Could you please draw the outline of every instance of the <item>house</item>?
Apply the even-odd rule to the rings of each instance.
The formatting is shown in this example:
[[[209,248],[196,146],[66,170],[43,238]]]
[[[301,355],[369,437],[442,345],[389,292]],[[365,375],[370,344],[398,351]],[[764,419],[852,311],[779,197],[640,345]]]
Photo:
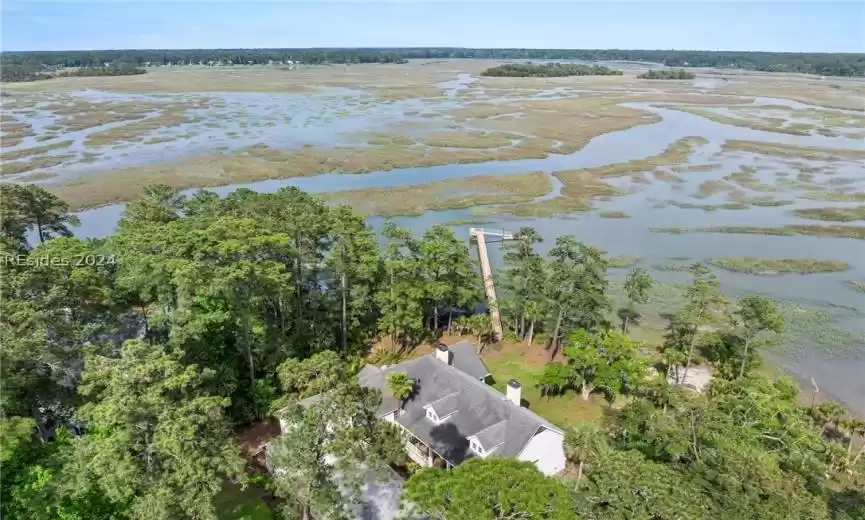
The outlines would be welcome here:
[[[561,430],[522,405],[520,382],[510,380],[505,396],[486,383],[490,373],[478,356],[474,345],[466,341],[449,347],[440,345],[434,353],[388,367],[365,366],[357,376],[360,386],[378,388],[383,397],[378,413],[379,417],[399,425],[407,434],[406,451],[410,458],[422,466],[454,467],[470,457],[507,456],[533,462],[541,472],[550,475],[558,473],[566,467],[563,446],[564,434]],[[403,406],[388,392],[387,377],[394,372],[402,372],[415,381],[415,390]]]
[[[436,466],[450,468],[471,457],[508,456],[533,462],[541,472],[552,476],[565,468],[562,431],[521,404],[521,385],[515,380],[508,381],[506,395],[486,383],[491,374],[477,354],[475,345],[465,340],[450,347],[441,345],[431,354],[391,366],[365,366],[358,375],[358,383],[363,387],[379,389],[383,395],[377,416],[398,425],[406,432],[406,452],[411,459],[425,467]],[[403,479],[392,470],[383,475],[379,472],[370,472],[362,485],[360,503],[349,512],[352,517],[362,520],[394,520],[401,517],[400,500],[403,488]],[[388,376],[395,372],[402,372],[415,381],[415,390],[403,406],[388,392]],[[300,405],[310,406],[321,400],[321,394],[301,400]],[[285,431],[288,425],[280,417],[280,430]],[[274,447],[268,443],[263,450],[269,454]],[[271,471],[281,471],[270,466]]]

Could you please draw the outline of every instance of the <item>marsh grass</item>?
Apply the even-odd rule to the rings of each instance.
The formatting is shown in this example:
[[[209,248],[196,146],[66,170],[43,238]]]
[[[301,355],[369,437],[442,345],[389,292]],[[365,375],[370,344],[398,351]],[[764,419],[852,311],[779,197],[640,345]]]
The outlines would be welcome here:
[[[850,281],[847,281],[847,285],[855,291],[865,293],[865,281],[852,280],[848,280]]]
[[[750,257],[712,257],[708,263],[729,271],[760,275],[773,275],[790,273],[805,274],[846,271],[851,266],[846,262],[831,260],[801,259],[777,259]]]
[[[796,135],[809,135],[809,130],[813,129],[812,125],[784,126],[785,119],[745,119],[733,117],[700,107],[686,106],[672,106],[667,108],[696,115],[718,123],[748,128],[755,130],[762,131],[782,133]]]
[[[720,93],[788,99],[822,107],[863,111],[862,101],[865,91],[859,84],[846,84],[838,88],[832,88],[831,84],[820,80],[779,81],[775,79],[764,79],[754,77],[747,81],[726,83],[715,89]]]
[[[813,200],[844,202],[865,202],[865,192],[851,192],[836,190],[829,190],[827,191],[816,191],[808,192],[802,195],[802,198]]]
[[[704,164],[700,165],[678,166],[672,167],[672,171],[676,173],[681,173],[704,172],[713,171],[722,167],[722,164]]]
[[[441,132],[428,134],[423,137],[422,142],[428,146],[439,147],[466,148],[477,148],[482,149],[506,147],[511,145],[512,140],[519,137],[518,135],[505,133],[470,131],[458,131],[456,132]]]
[[[547,200],[530,203],[505,206],[493,206],[484,209],[486,213],[508,214],[523,217],[542,217],[561,216],[592,209],[591,199],[616,196],[623,194],[613,186],[602,181],[603,177],[615,177],[639,175],[647,171],[651,171],[658,167],[685,162],[695,147],[706,144],[706,140],[699,137],[686,137],[676,141],[660,154],[641,159],[593,168],[557,171],[552,173],[563,183],[560,196]]]
[[[16,178],[15,180],[16,182],[25,183],[41,181],[53,178],[57,176],[57,173],[47,172],[36,172],[30,174],[24,175]]]
[[[35,157],[31,157],[26,161],[5,161],[0,164],[0,172],[4,175],[13,175],[30,171],[51,168],[73,160],[78,156],[75,154],[61,154],[59,155],[50,155]]]
[[[793,210],[793,214],[798,217],[817,220],[830,221],[847,222],[861,220],[865,220],[865,205],[861,205],[856,207],[833,207],[815,208],[799,209]]]
[[[836,149],[802,146],[788,145],[776,143],[735,140],[728,140],[722,146],[722,152],[741,151],[783,157],[802,158],[814,160],[839,161],[844,160],[860,160],[865,159],[865,151],[845,149]]]
[[[665,182],[677,184],[681,184],[685,182],[683,179],[671,173],[664,170],[657,170],[653,172],[653,176],[657,179]]]
[[[425,184],[339,191],[319,195],[323,199],[333,203],[348,205],[364,215],[391,216],[420,215],[424,212],[466,208],[483,205],[525,202],[548,193],[552,188],[549,176],[541,171],[527,174],[504,176],[476,176],[463,179],[448,180]]]
[[[4,114],[4,116],[0,121],[0,138],[4,147],[13,147],[18,145],[25,138],[35,136],[32,125],[28,123],[19,121]]]
[[[780,300],[777,305],[784,320],[784,327],[781,344],[776,348],[782,352],[795,353],[802,351],[819,351],[825,355],[840,358],[858,357],[862,355],[865,342],[865,335],[842,328],[838,325],[837,321],[842,311],[837,309],[818,308],[794,302]]]
[[[0,154],[0,161],[14,161],[41,154],[54,150],[62,148],[67,148],[74,143],[71,139],[66,141],[58,142],[53,144],[17,150],[7,152]]]
[[[190,116],[185,113],[187,107],[181,106],[170,106],[155,116],[137,120],[111,129],[89,134],[84,141],[87,146],[103,146],[126,142],[141,142],[147,134],[153,131],[177,126],[190,122]]]
[[[457,217],[444,222],[445,225],[452,226],[479,225],[485,225],[493,223],[494,221],[480,217]]]
[[[724,226],[693,228],[670,227],[662,228],[650,228],[651,232],[672,234],[695,233],[717,233],[750,234],[785,236],[805,235],[810,236],[865,239],[865,227],[860,226],[840,225],[788,225],[781,227],[735,226]]]
[[[531,135],[537,138],[561,142],[557,153],[572,153],[582,148],[593,138],[606,133],[660,121],[660,117],[649,112],[616,105],[619,100],[605,99],[558,99],[554,100],[528,101],[511,104],[475,104],[453,110],[449,114],[458,121],[471,120],[473,125],[487,130]],[[508,114],[520,114],[519,118],[505,119],[497,117]]]
[[[637,264],[641,259],[641,257],[624,255],[625,256],[617,256],[607,257],[608,268],[628,268],[633,266]]]
[[[746,210],[750,208],[748,204],[740,202],[733,202],[714,204],[698,204],[683,202],[671,201],[667,204],[675,206],[681,209],[700,209],[705,211],[728,210]]]
[[[401,146],[408,146],[415,143],[414,139],[404,135],[392,134],[373,133],[367,138],[366,142],[371,145],[390,146],[396,145]]]
[[[733,188],[730,185],[720,180],[708,180],[701,183],[698,187],[696,197],[701,199],[710,197],[718,193],[729,191]]]
[[[631,216],[625,212],[619,211],[603,211],[598,214],[599,218],[618,219],[624,219],[631,218]]]
[[[662,264],[652,264],[651,267],[654,270],[666,272],[688,272],[691,268],[691,264],[679,263],[664,263]],[[686,260],[689,258],[685,258]]]
[[[733,199],[732,194],[727,198],[747,205],[763,207],[776,207],[790,205],[796,203],[792,200],[776,199],[768,196],[748,197],[746,196],[741,198]]]

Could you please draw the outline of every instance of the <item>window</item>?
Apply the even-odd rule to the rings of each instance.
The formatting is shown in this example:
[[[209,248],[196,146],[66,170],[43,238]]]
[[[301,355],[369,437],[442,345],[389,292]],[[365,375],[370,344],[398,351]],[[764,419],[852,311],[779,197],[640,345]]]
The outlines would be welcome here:
[[[432,407],[428,407],[426,410],[426,417],[435,423],[438,424],[439,420],[439,419]]]
[[[477,440],[478,439],[471,439],[470,442],[470,449],[476,453],[480,455],[484,455],[484,450],[483,448]]]

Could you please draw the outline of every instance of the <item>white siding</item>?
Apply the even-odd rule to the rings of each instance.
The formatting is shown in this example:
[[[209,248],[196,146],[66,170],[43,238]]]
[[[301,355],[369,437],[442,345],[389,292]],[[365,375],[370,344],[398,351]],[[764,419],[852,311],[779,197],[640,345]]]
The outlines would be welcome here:
[[[563,448],[563,435],[552,430],[542,428],[528,443],[518,457],[519,460],[530,461],[534,463],[540,471],[547,475],[553,475],[562,471],[565,467],[566,460]]]

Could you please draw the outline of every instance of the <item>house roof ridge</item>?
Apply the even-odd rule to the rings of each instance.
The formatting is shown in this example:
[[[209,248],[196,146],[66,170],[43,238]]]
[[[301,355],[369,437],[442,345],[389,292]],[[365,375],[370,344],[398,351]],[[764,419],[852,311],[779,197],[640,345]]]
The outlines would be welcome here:
[[[453,366],[446,365],[461,377],[467,380],[477,387],[501,399],[506,400],[506,395],[500,392],[490,385],[476,379]],[[516,410],[536,420],[542,425],[559,433],[563,434],[565,432],[562,429],[525,407],[519,406]],[[436,362],[444,364],[441,360],[435,359],[435,353],[431,353],[411,361],[415,361],[426,358]],[[399,365],[393,365],[394,368]]]
[[[423,405],[423,407],[430,406],[434,406],[435,404],[440,402],[448,398],[458,395],[460,392],[460,390],[456,390],[439,398]]]

